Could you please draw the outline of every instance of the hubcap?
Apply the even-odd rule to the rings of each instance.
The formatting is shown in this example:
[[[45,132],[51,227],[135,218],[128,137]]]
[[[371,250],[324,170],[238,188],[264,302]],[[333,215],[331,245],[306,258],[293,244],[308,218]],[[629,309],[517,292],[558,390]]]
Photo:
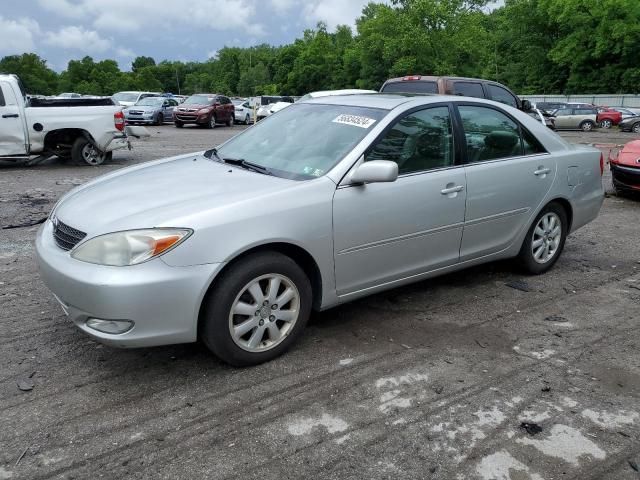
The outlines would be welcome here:
[[[103,159],[103,155],[91,144],[88,144],[83,147],[81,154],[85,162],[91,165],[98,165],[102,163]]]
[[[294,327],[299,315],[300,305],[300,296],[297,288],[293,282],[284,275],[276,274],[268,274],[253,279],[242,289],[233,302],[229,316],[229,325],[230,333],[234,343],[244,350],[251,352],[262,352],[272,349],[283,341]]]
[[[556,213],[550,212],[544,215],[539,221],[534,230],[532,241],[532,252],[534,260],[538,263],[543,264],[551,260],[557,252],[562,235],[562,230],[561,221],[559,217]]]

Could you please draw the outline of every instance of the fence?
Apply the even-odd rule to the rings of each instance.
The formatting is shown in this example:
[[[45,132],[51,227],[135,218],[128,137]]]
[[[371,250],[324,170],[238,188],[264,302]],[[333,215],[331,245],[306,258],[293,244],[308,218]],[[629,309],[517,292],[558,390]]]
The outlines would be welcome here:
[[[640,95],[628,95],[630,94],[618,95],[613,94],[611,95],[603,94],[601,95],[521,95],[521,98],[526,99],[532,102],[569,102],[590,103],[595,105],[640,108]]]

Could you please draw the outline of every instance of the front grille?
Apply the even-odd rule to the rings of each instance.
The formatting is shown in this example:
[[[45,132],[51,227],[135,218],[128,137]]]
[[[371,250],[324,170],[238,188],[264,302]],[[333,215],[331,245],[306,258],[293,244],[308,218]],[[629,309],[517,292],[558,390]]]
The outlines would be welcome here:
[[[70,250],[82,240],[86,237],[86,233],[73,228],[56,219],[57,220],[54,224],[53,236],[56,243],[60,248],[67,251]]]

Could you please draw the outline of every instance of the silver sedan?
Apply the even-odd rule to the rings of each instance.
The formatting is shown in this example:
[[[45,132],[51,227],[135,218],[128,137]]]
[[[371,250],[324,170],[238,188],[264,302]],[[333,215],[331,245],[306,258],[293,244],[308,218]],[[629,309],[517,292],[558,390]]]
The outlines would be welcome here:
[[[370,294],[489,261],[513,257],[531,274],[545,273],[558,260],[568,234],[596,218],[603,200],[602,157],[596,148],[572,146],[525,113],[499,103],[473,98],[440,96],[410,97],[380,94],[326,97],[290,106],[214,149],[151,162],[114,172],[72,190],[61,199],[37,234],[36,247],[42,277],[76,326],[102,343],[124,347],[140,347],[202,340],[220,359],[237,366],[257,364],[281,354],[300,337],[312,309],[321,310]]]

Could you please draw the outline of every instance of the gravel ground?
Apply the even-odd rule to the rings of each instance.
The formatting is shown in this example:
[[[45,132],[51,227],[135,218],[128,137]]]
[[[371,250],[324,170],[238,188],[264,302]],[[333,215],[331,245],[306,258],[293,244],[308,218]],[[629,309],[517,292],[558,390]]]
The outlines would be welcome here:
[[[251,369],[234,369],[220,363],[198,344],[121,351],[95,343],[71,325],[39,279],[34,257],[33,239],[38,226],[26,226],[44,219],[55,200],[72,186],[124,166],[216,145],[244,127],[178,130],[169,126],[152,128],[152,138],[135,142],[133,152],[117,152],[112,163],[98,167],[68,167],[55,160],[37,166],[0,165],[0,376],[0,479],[88,478],[335,479],[640,479],[640,363],[638,325],[640,297],[640,202],[608,195],[598,219],[571,236],[555,269],[542,276],[524,277],[507,262],[490,264],[369,297],[313,316],[303,340],[284,357]],[[614,132],[564,133],[571,141],[601,145],[623,143],[635,137]]]

